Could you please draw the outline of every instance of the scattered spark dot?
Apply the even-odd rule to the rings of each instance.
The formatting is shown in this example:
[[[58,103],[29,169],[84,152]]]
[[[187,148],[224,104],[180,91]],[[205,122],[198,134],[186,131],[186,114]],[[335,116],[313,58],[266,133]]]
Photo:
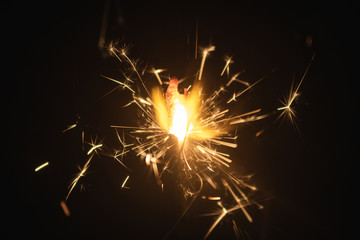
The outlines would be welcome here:
[[[64,201],[60,201],[60,205],[65,215],[68,217],[70,216],[70,212],[65,202]]]

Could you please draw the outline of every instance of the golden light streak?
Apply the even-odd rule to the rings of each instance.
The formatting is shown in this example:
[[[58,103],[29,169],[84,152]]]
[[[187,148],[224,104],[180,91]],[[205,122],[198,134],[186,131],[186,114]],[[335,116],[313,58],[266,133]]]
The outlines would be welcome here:
[[[197,18],[196,26],[195,41],[195,59],[197,59],[197,55],[198,49],[197,51],[198,45],[198,29],[199,21]]]
[[[315,52],[307,66],[305,71],[300,81],[296,87],[294,88],[293,84],[291,85],[290,92],[288,98],[285,98],[285,100],[280,102],[285,105],[282,107],[277,108],[278,111],[282,111],[280,115],[279,114],[279,118],[285,115],[286,114],[291,123],[295,124],[296,113],[294,109],[291,107],[294,100],[300,95],[298,92],[302,83],[305,78],[305,77],[307,74],[312,62],[313,62],[315,56]]]
[[[230,79],[226,85],[227,86],[228,86],[233,82],[238,82],[246,86],[250,86],[251,85],[247,82],[236,78],[243,72],[240,72],[232,76],[232,78]]]
[[[78,124],[74,124],[70,125],[65,129],[61,132],[64,133],[71,129],[75,128],[77,125]]]
[[[164,84],[163,83],[159,75],[159,73],[160,73],[166,70],[167,69],[157,69],[153,68],[152,71],[152,73],[154,73],[160,85]]]
[[[85,134],[83,130],[82,131],[81,137],[82,141],[82,151],[84,151],[85,147],[85,143],[84,145],[85,139]]]
[[[240,239],[240,234],[239,229],[235,221],[233,219],[232,221],[233,225],[233,229],[237,239]]]
[[[93,145],[91,149],[87,152],[87,155],[89,155],[94,151],[97,149],[102,147],[103,145],[104,144],[99,144],[97,145]]]
[[[116,134],[119,141],[122,146],[122,151],[115,150],[115,152],[113,156],[114,159],[118,161],[121,165],[131,172],[133,171],[127,167],[122,161],[125,154],[131,151],[129,150],[127,150],[127,148],[134,145],[135,144],[126,144],[125,142],[124,135],[124,131],[123,134],[123,138],[122,140],[117,130],[116,128],[115,130]],[[120,159],[117,158],[120,157]]]
[[[220,76],[224,76],[223,75],[226,69],[227,72],[227,76],[229,77],[229,69],[230,63],[234,62],[232,61],[232,57],[228,57],[224,60],[226,60],[226,63],[220,75]]]
[[[203,50],[203,52],[201,64],[199,74],[198,80],[201,80],[204,66],[205,65],[205,61],[208,54],[210,52],[215,50],[215,46],[211,46]]]
[[[213,189],[217,190],[218,188],[216,183],[204,172],[200,173],[203,175],[206,180],[210,185]],[[208,169],[212,172],[215,172],[209,167],[206,168]]]
[[[208,231],[204,237],[204,239],[208,239],[207,238],[214,229],[219,223],[226,215],[228,212],[223,206],[221,203],[222,202],[217,202],[218,204],[222,209],[221,213],[211,226]]]
[[[191,171],[192,169],[189,164],[186,158],[186,156],[184,152],[185,151],[182,151],[184,160],[189,170]]]
[[[262,114],[264,115],[254,116],[250,116],[246,118],[241,118],[230,122],[231,125],[236,124],[238,124],[247,122],[256,121],[263,119],[271,115],[269,114]]]
[[[249,222],[253,222],[252,218],[251,217],[248,213],[244,207],[244,205],[242,204],[240,199],[239,198],[234,192],[227,182],[223,179],[222,180],[224,185],[229,191],[239,206],[240,208],[243,212]]]
[[[128,188],[126,187],[125,186],[125,185],[127,182],[130,176],[128,175],[122,184],[121,188]]]
[[[42,164],[36,168],[35,167],[35,172],[36,172],[49,165],[49,162],[46,162]]]
[[[154,173],[155,176],[158,184],[159,185],[161,186],[162,184],[162,182],[160,178],[158,169],[156,161],[155,160],[152,164],[153,169]]]
[[[253,84],[248,87],[242,91],[241,91],[236,94],[234,93],[233,97],[226,103],[230,103],[232,101],[236,101],[236,98],[240,96],[247,91],[263,80],[266,77],[264,77],[260,79]]]
[[[266,130],[263,129],[259,131],[258,131],[255,136],[258,137]]]
[[[145,84],[144,83],[142,78],[141,77],[134,64],[126,54],[126,49],[124,48],[120,50],[122,51],[121,52],[122,56],[124,56],[128,62],[129,62],[133,69],[136,74],[137,74],[138,78],[139,79],[141,83],[148,95],[149,97],[150,95],[150,94]]]
[[[116,51],[118,51],[114,46],[113,48],[113,44],[110,44],[109,49],[110,52],[121,62],[122,62],[121,58],[117,55]]]
[[[80,178],[84,176],[94,155],[95,154],[92,154],[84,165],[83,167],[77,175],[73,180],[69,186],[69,191],[67,195],[65,200],[67,201],[67,199],[68,199],[70,195]]]
[[[133,93],[135,93],[135,92],[134,90],[130,88],[130,86],[124,83],[112,78],[102,75],[101,76],[103,77],[116,83],[117,83],[122,86],[128,89]]]
[[[221,197],[218,196],[214,197],[209,196],[208,199],[208,200],[215,201],[221,200]]]

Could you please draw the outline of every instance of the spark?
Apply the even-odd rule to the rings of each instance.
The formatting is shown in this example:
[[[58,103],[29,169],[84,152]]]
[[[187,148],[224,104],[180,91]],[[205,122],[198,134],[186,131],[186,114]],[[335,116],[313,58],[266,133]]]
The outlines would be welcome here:
[[[232,57],[228,57],[225,59],[226,63],[220,75],[220,76],[224,76],[223,75],[226,69],[227,73],[228,78],[229,77],[230,65],[233,61],[232,62]]]
[[[46,162],[42,164],[36,168],[35,167],[35,172],[36,172],[49,165],[49,162]]]
[[[252,218],[251,217],[244,207],[244,206],[239,198],[234,192],[227,182],[225,182],[227,181],[223,179],[222,178],[223,184],[229,191],[239,206],[240,208],[243,212],[249,222],[253,222]],[[248,201],[246,196],[246,198],[244,200]]]
[[[85,176],[85,174],[94,155],[94,153],[93,153],[86,162],[83,167],[80,171],[72,181],[70,185],[69,186],[69,191],[67,195],[65,200],[67,201],[71,193],[81,177]]]
[[[240,72],[234,75],[233,76],[226,85],[227,86],[228,86],[233,82],[238,82],[246,86],[249,86],[249,83],[245,81],[237,79],[237,77],[242,73]]]
[[[215,50],[215,46],[211,46],[209,47],[204,49],[203,51],[201,64],[199,74],[198,80],[201,80],[204,66],[205,65],[205,61],[210,51],[211,52]]]
[[[285,105],[276,109],[279,111],[282,111],[278,118],[280,118],[285,115],[287,116],[291,123],[295,124],[296,113],[294,109],[293,107],[292,109],[292,104],[297,97],[300,96],[299,92],[298,92],[302,83],[306,76],[315,56],[315,54],[313,54],[309,63],[308,64],[306,69],[300,81],[296,87],[295,88],[293,83],[291,86],[290,91],[288,97],[283,101],[280,102]]]
[[[70,125],[65,129],[61,132],[64,133],[71,129],[75,128],[77,126],[76,122],[75,124]]]
[[[160,85],[164,84],[163,83],[159,75],[159,73],[163,72],[164,71],[166,70],[164,69],[157,69],[153,68],[152,71],[152,73],[154,73]]]
[[[216,201],[221,200],[221,197],[217,196],[218,197],[213,197],[209,196],[208,199],[209,200]]]
[[[87,153],[87,155],[89,155],[94,151],[97,149],[102,147],[104,145],[102,144],[97,144],[99,145],[90,144],[92,145],[92,149],[91,147]]]
[[[198,45],[198,30],[199,20],[197,19],[196,25],[195,40],[195,59],[197,59],[197,55],[198,49],[197,51]]]
[[[137,70],[137,69],[134,64],[127,55],[126,53],[126,49],[125,47],[121,49],[121,53],[123,57],[124,56],[127,61],[129,62],[141,83],[148,95],[150,95],[150,94],[142,78]]]
[[[85,134],[83,130],[81,135],[82,143],[82,151],[84,151],[85,147],[85,143],[84,145],[85,141]]]
[[[204,239],[208,239],[207,238],[214,229],[225,216],[226,216],[228,212],[226,208],[224,207],[223,206],[221,202],[217,202],[220,207],[222,208],[221,211],[220,215],[218,217],[211,226],[208,231],[204,237]]]
[[[130,176],[128,175],[122,184],[121,188],[127,188],[129,187],[125,187],[125,185],[127,182]]]
[[[122,146],[122,151],[115,150],[115,152],[113,156],[112,157],[117,161],[124,167],[131,172],[133,171],[125,165],[122,160],[123,160],[124,155],[129,152],[131,151],[127,149],[127,148],[134,145],[135,144],[126,144],[125,141],[124,136],[123,134],[123,138],[121,138],[117,130],[116,128],[115,130],[116,134],[119,141]],[[120,156],[120,160],[119,158]]]
[[[259,131],[258,131],[255,136],[258,137],[265,131],[264,129]]]
[[[226,102],[229,103],[233,101],[236,101],[236,98],[240,96],[247,91],[263,80],[263,79],[264,78],[260,79],[253,84],[248,87],[242,91],[240,91],[237,93],[236,94],[234,93],[232,98]]]
[[[110,43],[109,50],[121,63],[122,61],[121,59],[116,52],[117,50],[118,52],[117,48],[114,47],[112,43],[111,45]]]
[[[114,82],[119,84],[119,85],[124,87],[128,89],[133,93],[135,93],[135,92],[129,85],[124,83],[112,78],[106,76],[100,75],[103,77]]]
[[[65,216],[69,217],[70,216],[70,212],[65,202],[64,201],[60,201],[60,205],[65,215]]]
[[[240,234],[239,229],[235,221],[233,220],[232,220],[234,232],[236,236],[237,239],[240,239]]]

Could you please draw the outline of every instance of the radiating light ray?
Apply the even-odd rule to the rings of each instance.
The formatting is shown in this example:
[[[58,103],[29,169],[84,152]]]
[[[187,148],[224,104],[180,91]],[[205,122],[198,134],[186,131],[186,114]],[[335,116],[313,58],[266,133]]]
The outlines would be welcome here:
[[[226,63],[220,75],[220,76],[224,76],[223,75],[226,69],[227,73],[228,78],[229,77],[230,65],[233,61],[232,62],[232,57],[228,57],[225,59]]]
[[[234,75],[232,77],[228,82],[226,85],[227,87],[233,82],[238,82],[246,86],[250,86],[251,85],[247,82],[236,78],[243,72],[238,72],[240,73],[237,73]]]
[[[69,190],[67,195],[65,199],[65,201],[67,201],[71,193],[76,185],[80,179],[81,177],[85,176],[85,174],[87,170],[92,159],[93,159],[94,154],[95,153],[91,154],[89,158],[84,165],[83,168],[80,169],[80,171],[72,181],[70,185],[69,186]]]
[[[222,208],[221,211],[220,215],[218,217],[211,226],[208,231],[205,235],[203,239],[207,239],[208,237],[214,229],[226,215],[228,212],[223,206],[221,202],[217,202],[220,207]]]
[[[152,72],[156,77],[160,85],[164,84],[163,83],[159,75],[159,73],[163,72],[164,71],[166,70],[164,69],[157,69],[153,68],[152,71]]]
[[[61,132],[64,133],[70,130],[71,129],[75,128],[77,125],[77,123],[70,125],[65,129]]]
[[[94,145],[96,144],[91,143],[92,146],[87,153],[87,155],[89,155],[94,151],[97,149],[102,147],[103,145],[104,144],[100,144]]]
[[[131,91],[133,93],[135,93],[135,91],[128,85],[115,79],[102,75],[101,76],[118,84],[119,84],[119,85],[124,87]]]
[[[114,47],[112,43],[111,45],[110,43],[109,50],[121,63],[122,61],[121,59],[116,52],[117,50],[118,52],[117,48]]]
[[[130,176],[128,175],[122,184],[121,188],[127,188],[129,187],[125,187],[125,185],[127,182]]]
[[[240,239],[240,234],[239,229],[235,221],[233,219],[232,221],[233,225],[233,229],[237,239]]]
[[[202,58],[201,65],[200,67],[198,80],[201,80],[204,67],[206,59],[210,51],[211,52],[215,50],[215,46],[211,46],[209,47],[204,49],[202,53]]]
[[[35,168],[35,172],[37,172],[45,167],[49,165],[49,162],[46,162],[44,163],[39,166]]]
[[[227,180],[222,179],[223,183],[223,184],[229,191],[235,200],[246,217],[249,222],[253,222],[252,218],[249,214],[244,207],[244,206],[239,198],[234,192],[227,182],[225,181]],[[244,199],[248,203],[247,198],[246,196],[246,200]]]
[[[150,95],[150,94],[145,84],[144,83],[144,82],[137,69],[134,64],[127,55],[126,53],[126,49],[124,48],[122,48],[121,51],[121,55],[125,57],[125,59],[129,62],[141,83],[148,95],[149,97]]]
[[[301,85],[307,74],[312,62],[313,62],[315,56],[315,52],[312,56],[300,81],[296,87],[292,84],[290,90],[288,97],[286,98],[282,101],[281,102],[284,106],[277,108],[278,111],[282,111],[279,116],[278,118],[280,118],[284,116],[287,116],[291,123],[295,125],[297,127],[296,122],[295,124],[296,113],[294,109],[292,106],[293,101],[300,95],[298,91],[299,91]]]
[[[236,98],[240,96],[249,90],[262,81],[269,76],[269,74],[273,73],[276,69],[273,69],[270,73],[262,77],[254,83],[242,91],[240,91],[231,98],[227,103],[229,103],[236,100]]]
[[[198,45],[198,29],[199,21],[198,18],[196,24],[195,39],[195,57],[193,58],[197,59]]]

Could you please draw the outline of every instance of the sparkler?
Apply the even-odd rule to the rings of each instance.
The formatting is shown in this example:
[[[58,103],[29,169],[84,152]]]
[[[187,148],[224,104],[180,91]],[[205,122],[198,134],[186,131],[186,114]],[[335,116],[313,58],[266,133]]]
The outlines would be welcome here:
[[[247,81],[238,78],[242,72],[235,73],[229,80],[230,72],[229,66],[233,62],[232,58],[226,58],[224,67],[219,76],[223,76],[226,70],[228,79],[225,87],[220,87],[209,95],[205,94],[205,90],[201,84],[207,80],[202,79],[205,63],[209,53],[215,50],[215,46],[211,46],[202,50],[202,57],[197,77],[189,84],[187,88],[179,89],[179,80],[175,77],[170,78],[167,89],[159,74],[166,70],[151,68],[150,73],[154,74],[159,85],[149,90],[138,70],[136,64],[129,58],[126,47],[120,49],[110,44],[109,51],[121,64],[130,66],[129,76],[136,76],[131,80],[124,74],[125,80],[121,81],[107,76],[102,77],[117,84],[116,88],[120,88],[131,93],[132,97],[129,102],[125,104],[124,108],[134,104],[139,108],[139,124],[134,126],[110,125],[114,128],[121,147],[113,153],[106,153],[102,150],[103,144],[92,142],[87,153],[88,159],[71,183],[66,197],[66,201],[80,178],[84,176],[95,154],[99,153],[112,157],[131,173],[132,171],[123,162],[124,155],[132,150],[152,169],[157,183],[162,189],[166,188],[165,175],[175,173],[179,187],[183,190],[185,199],[191,199],[178,220],[165,237],[169,236],[202,191],[205,184],[209,186],[216,191],[229,193],[230,199],[219,196],[211,196],[202,198],[216,203],[220,207],[219,211],[207,215],[218,216],[203,237],[207,238],[221,221],[230,213],[238,211],[250,222],[254,221],[246,207],[254,204],[261,210],[262,205],[249,198],[246,193],[258,189],[249,183],[251,175],[241,176],[233,172],[231,165],[233,160],[225,148],[237,148],[236,126],[246,123],[260,120],[268,117],[276,112],[264,113],[260,108],[239,114],[235,114],[230,111],[228,105],[232,104],[242,95],[268,77],[274,70],[251,84]],[[314,57],[313,56],[300,82],[290,94],[289,98],[282,103],[286,106],[277,108],[281,116],[287,113],[290,117],[294,117],[294,112],[290,106],[298,95],[298,91]],[[241,89],[237,92],[232,92],[232,98],[227,98],[228,86],[238,83]],[[124,134],[125,130],[134,140],[131,144],[126,144]],[[234,234],[239,235],[239,228],[233,219]],[[130,176],[129,174],[123,182],[121,188],[125,188]],[[77,126],[74,124],[65,129],[63,133]],[[122,129],[123,135],[121,139],[118,129]],[[256,136],[261,134],[263,130],[258,132]],[[141,92],[147,93],[144,97]]]
[[[245,207],[255,203],[246,196],[245,192],[257,190],[255,186],[247,183],[248,177],[243,177],[232,173],[231,168],[232,159],[229,154],[222,150],[224,147],[237,148],[235,130],[233,126],[259,120],[267,117],[271,114],[264,113],[259,109],[233,116],[228,108],[222,109],[223,104],[228,105],[268,76],[265,76],[251,84],[238,78],[241,72],[233,75],[226,85],[226,87],[237,82],[246,87],[233,95],[229,101],[224,97],[225,88],[221,87],[208,97],[204,97],[204,88],[197,82],[202,79],[205,63],[209,53],[215,50],[215,46],[211,46],[202,50],[202,56],[198,76],[188,88],[178,89],[179,81],[174,77],[170,79],[165,93],[162,87],[163,83],[159,75],[162,69],[152,69],[151,73],[154,74],[160,86],[153,88],[150,94],[135,66],[128,56],[124,54],[120,54],[120,62],[129,64],[140,82],[142,87],[149,95],[144,98],[135,89],[139,89],[132,85],[136,82],[128,84],[108,77],[106,78],[134,94],[131,100],[125,107],[135,103],[138,107],[142,117],[140,126],[125,126],[111,125],[114,129],[130,130],[130,133],[136,140],[129,150],[135,151],[137,155],[145,160],[146,165],[152,168],[154,175],[159,186],[164,187],[163,177],[170,172],[177,172],[179,187],[184,190],[184,198],[191,198],[190,203],[184,211],[178,221],[166,236],[168,236],[190,207],[192,203],[203,189],[203,185],[207,184],[215,190],[224,189],[230,193],[233,198],[235,206],[228,208],[223,207],[221,196],[209,197],[208,200],[217,202],[222,209],[220,214],[204,237],[209,236],[212,231],[223,218],[229,213],[240,209],[248,221],[252,223],[252,219]],[[225,66],[219,76],[223,75],[225,71],[229,72],[229,66],[232,60],[227,57]],[[124,51],[116,49],[112,46],[110,51],[115,53]],[[123,183],[123,187],[128,178]],[[116,59],[119,55],[115,54]]]

